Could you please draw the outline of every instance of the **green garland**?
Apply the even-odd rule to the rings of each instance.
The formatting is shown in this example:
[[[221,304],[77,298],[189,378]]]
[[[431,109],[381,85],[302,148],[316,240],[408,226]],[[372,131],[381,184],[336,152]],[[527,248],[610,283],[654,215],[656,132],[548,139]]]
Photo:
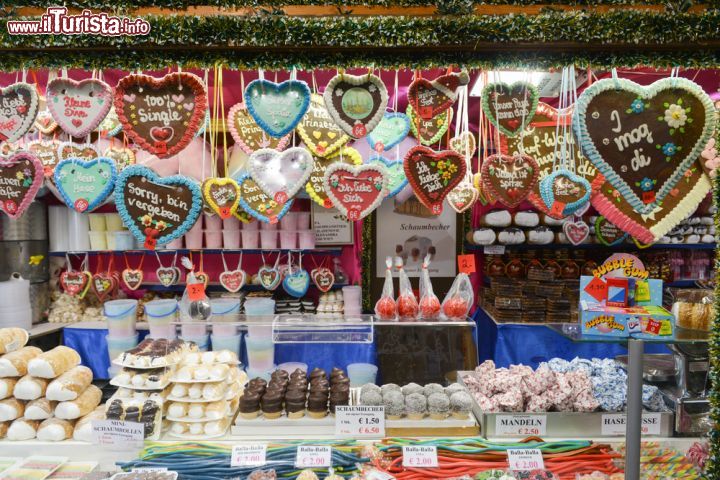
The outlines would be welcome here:
[[[372,275],[373,267],[372,263],[375,256],[375,227],[377,214],[374,212],[362,222],[362,246],[360,254],[361,268],[361,284],[367,288],[362,288],[362,307],[363,311],[368,312],[374,311],[374,305],[372,302],[372,290],[370,287],[374,280]]]

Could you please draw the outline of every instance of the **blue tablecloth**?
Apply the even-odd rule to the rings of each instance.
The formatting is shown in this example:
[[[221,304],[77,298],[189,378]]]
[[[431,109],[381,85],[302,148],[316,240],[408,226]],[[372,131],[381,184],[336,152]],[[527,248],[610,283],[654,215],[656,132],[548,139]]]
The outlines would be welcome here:
[[[507,367],[512,364],[523,364],[535,368],[540,363],[555,357],[571,360],[575,357],[590,358],[613,358],[618,355],[627,354],[627,349],[620,344],[598,343],[578,343],[570,340],[542,325],[514,324],[496,324],[483,309],[478,309],[474,317],[478,325],[478,345],[480,362],[490,359],[494,361],[497,367]],[[649,353],[670,353],[664,345],[652,345],[646,344],[645,351]]]

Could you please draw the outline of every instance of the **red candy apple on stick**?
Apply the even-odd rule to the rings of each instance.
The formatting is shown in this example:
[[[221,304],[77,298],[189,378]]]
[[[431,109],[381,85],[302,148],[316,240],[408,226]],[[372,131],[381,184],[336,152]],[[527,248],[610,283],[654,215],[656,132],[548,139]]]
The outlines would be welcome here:
[[[396,320],[396,303],[394,299],[394,289],[392,275],[392,257],[386,257],[386,269],[384,283],[381,298],[376,302],[375,309],[376,316],[381,320],[387,321]]]

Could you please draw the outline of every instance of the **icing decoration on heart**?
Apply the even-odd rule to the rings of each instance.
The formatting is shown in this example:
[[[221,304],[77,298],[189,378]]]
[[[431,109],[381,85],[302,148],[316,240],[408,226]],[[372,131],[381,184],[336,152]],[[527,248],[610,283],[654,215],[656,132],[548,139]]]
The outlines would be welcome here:
[[[317,94],[312,94],[308,111],[302,118],[297,127],[297,131],[305,145],[312,153],[315,156],[326,157],[331,155],[350,141],[350,138],[333,120],[325,105],[323,97]]]
[[[281,151],[285,149],[290,141],[290,134],[277,138],[273,137],[266,134],[249,113],[244,102],[241,102],[234,105],[228,112],[228,127],[233,138],[238,146],[248,155],[261,148],[269,148]]]
[[[499,129],[501,133],[509,137],[514,137],[524,130],[532,120],[537,108],[539,99],[539,92],[533,84],[525,82],[516,82],[512,84],[500,82],[486,84],[482,93],[482,109],[491,124]]]
[[[118,117],[128,137],[137,145],[160,158],[173,156],[184,149],[194,137],[204,120],[208,103],[206,87],[200,78],[193,74],[185,72],[174,72],[166,75],[160,79],[141,74],[132,74],[120,79],[115,91],[114,106]]]
[[[46,177],[51,177],[58,162],[58,150],[59,142],[55,140],[37,140],[26,143],[26,147],[28,151],[39,159],[44,169],[44,173]]]
[[[160,284],[166,287],[172,286],[178,282],[180,277],[179,273],[179,269],[176,267],[161,267],[156,270],[156,276]]]
[[[451,207],[454,210],[458,213],[462,213],[473,206],[479,197],[479,192],[470,181],[464,180],[448,193],[447,198],[447,202]]]
[[[10,142],[14,142],[20,139],[24,134],[28,132],[33,125],[38,111],[38,94],[35,86],[25,83],[19,82],[0,89],[0,141]]]
[[[601,80],[588,87],[578,99],[573,119],[573,127],[585,155],[628,202],[632,208],[642,214],[651,213],[671,191],[698,157],[713,134],[716,120],[712,101],[699,85],[685,78],[665,78],[645,87],[628,80],[615,78]]]
[[[331,79],[326,86],[323,96],[326,107],[336,124],[340,126],[346,133],[354,138],[364,137],[376,127],[383,117],[388,103],[388,94],[386,86],[379,77],[370,73],[358,76],[341,73]]]
[[[375,128],[367,135],[366,139],[371,148],[379,154],[394,147],[404,140],[407,136],[410,130],[410,119],[406,113],[393,112],[391,113],[385,113],[383,117]]]
[[[117,279],[112,275],[106,272],[102,272],[92,275],[91,288],[101,302],[108,298],[113,291],[117,288]]]
[[[76,81],[69,78],[55,78],[48,83],[46,92],[47,100],[47,106],[58,125],[66,132],[74,137],[85,137],[99,125],[108,113],[112,104],[112,88],[104,82],[98,79],[87,79]]]
[[[289,210],[293,202],[292,199],[282,205],[272,199],[263,192],[249,173],[244,173],[235,179],[240,188],[240,204],[243,210],[256,219],[268,223],[277,223]]]
[[[271,198],[280,204],[285,203],[294,196],[304,187],[313,171],[313,159],[309,151],[301,147],[294,147],[282,152],[278,152],[272,149],[261,149],[253,153],[248,160],[248,171],[260,188]]]
[[[238,292],[245,285],[246,279],[246,274],[241,268],[236,270],[224,271],[220,274],[219,279],[220,284],[229,292],[234,293]]]
[[[327,292],[331,289],[335,282],[335,277],[333,272],[329,269],[325,267],[319,267],[311,271],[310,275],[314,283],[318,289],[322,292]]]
[[[197,282],[203,283],[205,287],[207,287],[209,283],[209,275],[203,271],[195,271],[194,274]]]
[[[196,131],[195,137],[201,137],[205,133],[211,122],[211,117],[209,107],[205,112],[205,116],[203,121],[200,127],[197,132]]]
[[[647,243],[643,243],[639,241],[634,237],[632,237],[633,242],[638,248],[639,249],[645,249],[651,247],[654,243],[655,242]]]
[[[328,166],[337,162],[352,165],[359,165],[363,164],[361,155],[356,149],[349,147],[343,147],[341,150],[327,157],[313,156],[313,169],[309,179],[305,187],[307,193],[316,203],[325,208],[333,208],[333,203],[327,196],[324,185],[324,175]]]
[[[706,145],[701,154],[701,164],[705,173],[709,175],[711,178],[715,178],[717,174],[717,170],[720,165],[720,157],[716,145],[716,138],[711,138]]]
[[[269,80],[259,79],[251,82],[247,85],[244,96],[248,112],[259,126],[270,135],[278,138],[287,135],[296,127],[308,110],[310,102],[310,90],[306,82],[295,80],[288,80],[278,84]]]
[[[279,286],[281,279],[281,275],[276,267],[271,267],[267,265],[264,265],[259,268],[258,272],[258,276],[260,280],[261,285],[267,290],[273,291]]]
[[[20,217],[30,205],[43,184],[44,175],[42,164],[38,158],[27,152],[20,152],[6,158],[0,156],[0,210],[4,211],[10,218],[15,219]]]
[[[108,158],[100,157],[89,161],[77,159],[69,159],[59,162],[54,171],[54,183],[63,200],[67,206],[79,212],[91,211],[101,205],[113,191],[117,175],[117,171],[114,161]]]
[[[563,232],[570,243],[576,246],[584,243],[588,236],[589,236],[590,230],[589,226],[582,220],[568,220],[563,223]]]
[[[512,208],[520,204],[527,196],[538,180],[539,170],[537,163],[533,158],[527,155],[512,155],[497,154],[489,156],[485,159],[481,168],[481,175],[486,189],[492,197],[504,205]]]
[[[369,164],[376,163],[384,167],[386,171],[386,176],[388,180],[388,192],[387,197],[391,198],[399,193],[409,184],[405,174],[403,162],[390,160],[382,156],[375,156],[370,158]]]
[[[111,146],[105,150],[103,156],[112,159],[115,163],[118,173],[128,166],[135,164],[136,160],[135,152],[132,149],[124,147],[113,147]]]
[[[299,269],[289,274],[285,275],[282,282],[283,288],[289,295],[298,298],[303,297],[308,291],[310,283],[310,277],[307,271],[303,269]]]
[[[221,219],[227,219],[233,216],[239,207],[240,195],[240,189],[236,181],[231,178],[213,178],[205,180],[202,187],[203,197],[205,202],[211,209],[211,210],[219,215]]]
[[[117,179],[114,193],[117,209],[124,223],[137,239],[142,242],[147,249],[154,249],[156,244],[164,244],[182,236],[195,224],[202,209],[202,196],[199,186],[191,179],[178,175],[162,178],[150,168],[140,165],[134,165],[124,169]]]
[[[426,146],[416,146],[409,150],[404,159],[404,167],[406,176],[418,200],[430,210],[433,215],[439,215],[442,211],[442,204],[447,194],[459,184],[466,175],[466,162],[462,156],[451,150],[436,152]]]
[[[474,154],[477,148],[475,136],[472,132],[466,131],[457,136],[453,137],[449,142],[449,148],[454,151],[462,155],[467,159],[471,158]]]
[[[60,142],[58,148],[58,162],[68,159],[72,159],[91,160],[100,156],[99,152],[96,147],[90,144],[81,145],[71,142]]]
[[[430,119],[422,119],[417,116],[411,105],[408,105],[406,112],[410,120],[412,134],[417,138],[419,143],[427,146],[435,144],[444,136],[449,127],[453,117],[453,109],[451,108]]]
[[[567,216],[572,214],[587,203],[590,198],[591,192],[591,185],[586,179],[567,170],[564,169],[553,172],[542,179],[540,183],[540,194],[548,209],[558,215]]]
[[[388,181],[385,168],[377,163],[373,163],[357,166],[353,166],[342,163],[335,163],[327,167],[323,181],[326,192],[336,209],[351,221],[360,220],[377,208],[388,193]]]
[[[43,135],[51,135],[58,126],[56,122],[53,118],[49,110],[46,109],[39,112],[35,120],[34,125]]]
[[[139,288],[142,284],[144,275],[142,269],[135,269],[125,268],[121,273],[121,277],[123,282],[127,288],[134,291]]]
[[[106,116],[97,127],[97,131],[104,135],[108,137],[113,137],[122,131],[122,124],[119,119],[116,112],[115,108],[111,104],[111,108]]]
[[[455,72],[441,76],[432,81],[422,78],[418,78],[411,83],[408,88],[407,98],[414,111],[418,113],[422,119],[430,119],[440,114],[451,107],[455,102],[457,98],[457,90],[460,86],[469,84],[469,74],[464,70],[460,72]]]
[[[60,274],[59,282],[61,287],[64,292],[72,296],[79,295],[81,298],[90,286],[91,275],[85,271],[65,271]]]
[[[605,246],[613,246],[618,245],[624,241],[627,238],[628,234],[624,232],[605,217],[601,215],[596,218],[595,227],[596,238]]]

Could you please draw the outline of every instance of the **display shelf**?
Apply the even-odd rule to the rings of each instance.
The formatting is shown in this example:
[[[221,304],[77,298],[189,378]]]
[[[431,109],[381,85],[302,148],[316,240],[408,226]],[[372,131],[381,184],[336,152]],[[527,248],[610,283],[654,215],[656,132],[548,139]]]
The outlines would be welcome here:
[[[262,254],[278,252],[285,253],[291,252],[306,255],[327,255],[338,256],[342,254],[342,248],[291,249],[282,249],[278,248],[270,249],[201,249],[158,249],[153,251],[141,249],[125,250],[99,250],[77,251],[57,251],[48,253],[50,256],[63,257],[67,255],[87,255],[91,256],[100,255],[120,255],[124,254],[133,255],[140,255],[157,253],[160,254],[169,253],[188,254],[198,252],[211,255],[215,254],[228,253]]]
[[[47,322],[34,325],[28,332],[29,334],[29,338],[32,339],[44,336],[53,333],[57,332],[61,330],[65,327],[74,323],[49,323]]]
[[[138,289],[139,290],[143,289],[160,292],[181,292],[185,290],[186,286],[185,284],[180,284],[167,286],[157,283],[143,283]],[[240,291],[255,292],[264,292],[266,291],[271,292],[260,285],[244,285]],[[212,282],[207,285],[206,291],[216,292],[218,291],[223,292],[227,291],[221,284]],[[350,284],[334,284],[331,288],[333,291],[349,285]],[[314,284],[311,282],[311,288],[314,288]]]
[[[550,250],[561,249],[585,250],[601,248],[605,250],[621,251],[628,250],[636,251],[641,250],[654,250],[671,249],[694,250],[715,250],[717,243],[686,244],[682,243],[676,244],[653,244],[648,247],[642,248],[633,243],[623,243],[618,245],[606,246],[601,244],[593,243],[582,244],[575,246],[571,244],[530,244],[524,243],[513,245],[503,245],[499,244],[489,245],[489,247],[503,247],[507,250],[539,250],[546,249]],[[481,245],[465,244],[465,251],[484,251],[485,246]]]
[[[576,323],[551,323],[543,325],[555,332],[575,342],[586,343],[619,343],[624,344],[631,340],[638,340],[646,343],[663,344],[674,344],[678,343],[691,344],[697,344],[708,343],[709,339],[709,332],[682,329],[678,328],[675,329],[675,335],[671,338],[664,337],[652,338],[618,337],[595,335],[583,335],[580,331],[580,326]]]

